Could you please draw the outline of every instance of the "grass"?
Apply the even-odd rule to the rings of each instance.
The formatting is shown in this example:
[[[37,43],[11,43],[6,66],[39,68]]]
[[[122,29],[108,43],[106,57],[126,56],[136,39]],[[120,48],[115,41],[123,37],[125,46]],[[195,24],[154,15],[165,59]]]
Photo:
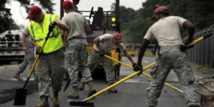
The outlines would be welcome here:
[[[193,63],[190,63],[192,69],[195,74],[203,76],[214,76],[214,69],[208,66],[204,66]]]

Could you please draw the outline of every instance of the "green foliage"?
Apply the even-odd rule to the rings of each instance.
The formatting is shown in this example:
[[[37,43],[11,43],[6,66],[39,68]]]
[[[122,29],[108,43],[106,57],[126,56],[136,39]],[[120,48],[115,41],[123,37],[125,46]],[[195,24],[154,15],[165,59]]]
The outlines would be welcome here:
[[[30,5],[30,1],[29,3],[30,0],[0,0],[0,23],[1,21],[0,28],[0,33],[4,32],[6,30],[13,29],[17,29],[18,27],[15,23],[13,19],[11,17],[12,14],[10,13],[10,9],[5,6],[6,4],[10,4],[12,1],[16,1],[20,2],[21,6],[22,6],[26,9],[27,13],[28,13]],[[44,8],[47,12],[48,13],[53,13],[54,9],[53,11],[53,4],[54,6],[53,0],[34,0],[40,3],[42,8]],[[27,19],[26,20],[27,22]]]
[[[148,19],[140,20],[142,19],[137,19],[130,22],[129,25],[129,26],[126,30],[126,32],[122,32],[124,36],[124,38],[128,38],[126,39],[125,40],[125,41],[131,43],[129,42],[137,43],[141,43],[142,39],[143,39],[144,35],[151,24],[150,18],[146,18]]]
[[[13,24],[14,23],[12,19],[11,20],[11,16],[10,9],[6,8],[5,4],[7,3],[7,0],[0,0],[0,14],[1,12],[0,16],[0,20],[1,24],[0,25],[0,32],[2,32],[8,29],[10,29],[10,24]]]
[[[127,13],[129,12],[126,7],[122,6],[121,5],[120,12],[121,13],[126,13],[126,16],[133,13],[136,15],[130,15],[133,17],[128,17],[122,16],[125,14],[121,14],[121,30],[124,36],[125,42],[140,43],[142,39],[138,38],[143,38],[148,28],[154,23],[151,19],[153,12],[156,8],[158,6],[162,5],[167,6],[170,12],[170,15],[173,15],[180,16],[190,21],[194,24],[196,28],[196,32],[201,29],[214,24],[214,12],[212,12],[214,9],[214,1],[212,0],[148,0],[142,3],[143,7],[136,11],[135,12],[131,11],[131,13]],[[187,35],[187,33],[182,30],[182,37],[188,36]]]
[[[41,7],[45,8],[47,10],[46,13],[51,13],[52,14],[54,10],[53,7],[55,4],[54,2],[53,4],[53,0],[34,0],[40,3],[41,5]]]

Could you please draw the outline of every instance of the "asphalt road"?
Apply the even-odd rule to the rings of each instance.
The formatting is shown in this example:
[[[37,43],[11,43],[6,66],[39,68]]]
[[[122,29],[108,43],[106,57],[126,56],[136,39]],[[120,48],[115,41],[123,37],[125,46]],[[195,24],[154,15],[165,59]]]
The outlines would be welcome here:
[[[136,76],[115,87],[118,89],[118,93],[111,93],[105,92],[99,95],[90,101],[94,103],[95,107],[146,107],[146,88],[149,87],[150,78],[147,77],[143,75],[138,76],[140,77]],[[13,107],[13,105],[15,94],[16,88],[24,87],[23,86],[23,85],[25,81],[17,81],[11,77],[17,71],[18,67],[18,65],[13,65],[11,66],[0,66],[0,85],[1,83],[0,92],[0,107]],[[158,107],[187,107],[185,100],[182,93],[170,88],[166,86],[165,86],[159,99],[159,103]],[[28,94],[25,106],[19,106],[22,107],[32,107],[36,105],[39,101],[40,100],[38,94],[37,86],[36,82],[33,81],[33,77],[32,77],[29,84],[28,85]],[[60,92],[59,97],[61,105],[61,107],[70,107],[68,100],[73,100],[67,98],[67,94],[72,91],[70,86],[65,92]],[[173,72],[167,77],[167,82],[174,86],[179,88],[179,85],[177,81],[177,77],[175,76]],[[120,78],[123,78],[132,73],[134,72],[127,67],[121,66],[121,71]],[[105,81],[95,81],[95,87],[97,91],[101,90],[107,86]],[[81,101],[87,97],[88,88],[86,86],[85,90],[79,92],[80,94],[80,99],[77,101]],[[143,65],[145,66],[153,62],[154,62],[154,58],[148,57],[147,57],[143,59]],[[29,69],[28,69],[20,76],[26,79]],[[128,61],[126,57],[123,57],[122,60],[123,62],[129,64],[127,65],[131,65],[129,61]],[[52,107],[51,102],[49,99],[50,107]],[[4,99],[8,100],[10,101],[3,102]],[[149,70],[145,71],[145,72],[149,73]],[[133,58],[136,60],[136,57]],[[62,83],[65,84],[65,81]],[[10,96],[10,99],[6,99],[9,98]],[[74,107],[76,106],[71,106]]]

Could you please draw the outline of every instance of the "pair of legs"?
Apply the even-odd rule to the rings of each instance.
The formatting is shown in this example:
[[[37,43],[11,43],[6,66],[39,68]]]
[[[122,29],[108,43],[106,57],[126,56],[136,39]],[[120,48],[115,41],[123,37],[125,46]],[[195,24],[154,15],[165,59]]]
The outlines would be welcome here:
[[[115,76],[114,65],[113,61],[107,58],[103,57],[100,56],[99,53],[98,53],[94,50],[93,49],[90,53],[88,61],[89,68],[91,72],[92,75],[93,73],[93,72],[96,68],[102,61],[103,65],[105,71],[106,77],[108,84],[109,85],[110,85],[116,82]],[[80,83],[79,89],[82,90],[84,87],[84,83],[82,79],[81,81],[81,85]],[[113,93],[117,93],[117,89],[115,89],[114,87],[109,90],[108,91]],[[110,56],[110,51],[109,54]]]
[[[19,81],[22,81],[23,80],[20,76],[21,73],[24,72],[24,71],[27,67],[28,65],[30,69],[31,69],[35,59],[34,52],[34,48],[31,49],[30,47],[29,52],[25,52],[24,60],[22,62],[19,67],[19,70],[15,73],[13,77]],[[34,73],[36,72],[34,71],[33,71]]]
[[[67,45],[65,55],[65,66],[66,70],[69,74],[71,81],[72,87],[73,89],[71,93],[69,93],[68,97],[71,98],[79,98],[78,89],[78,73],[80,72],[82,75],[82,80],[83,82],[88,84],[89,88],[89,91],[88,96],[90,96],[97,92],[96,91],[94,88],[90,71],[89,70],[87,63],[88,54],[87,47],[87,43],[85,39],[72,39],[67,41]]]
[[[167,51],[161,52],[157,58],[156,59],[156,63],[152,69],[151,70],[151,74],[153,78],[153,79],[150,86],[147,90],[148,93],[146,102],[148,107],[155,107],[158,105],[158,101],[157,101],[161,94],[161,91],[164,85],[164,83],[171,69],[173,69],[175,72],[181,84],[182,88],[182,89],[184,92],[184,97],[186,98],[188,106],[191,107],[201,107],[201,101],[199,93],[196,90],[196,88],[194,84],[194,75],[187,60],[186,54],[185,52],[181,52],[179,48],[178,49]]]
[[[36,74],[38,78],[39,95],[41,99],[41,102],[36,105],[36,107],[49,107],[48,99],[50,95],[49,94],[49,88],[51,83],[52,88],[52,92],[53,94],[51,99],[52,101],[53,107],[59,107],[60,104],[58,98],[58,93],[61,89],[62,83],[62,77],[63,73],[62,71],[64,66],[63,64],[64,60],[64,56],[62,51],[60,50],[57,51],[49,54],[43,54],[41,55],[37,64]],[[51,77],[51,82],[50,80]]]

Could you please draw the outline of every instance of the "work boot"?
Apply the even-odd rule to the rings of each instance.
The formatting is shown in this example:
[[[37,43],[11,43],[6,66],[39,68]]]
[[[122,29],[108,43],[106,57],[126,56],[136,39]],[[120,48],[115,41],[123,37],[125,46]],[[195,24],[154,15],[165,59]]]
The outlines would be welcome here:
[[[41,102],[34,107],[49,107],[48,98],[47,96],[42,96],[41,98]]]
[[[60,103],[58,99],[58,92],[53,92],[53,95],[51,99],[53,107],[60,107]]]
[[[13,77],[19,81],[23,81],[22,77],[21,79],[19,75],[21,74],[19,73],[18,71]]]
[[[113,93],[117,93],[117,89],[114,87],[110,89],[109,88],[108,92]]]
[[[78,87],[77,86],[73,86],[73,89],[71,93],[69,93],[67,97],[69,98],[78,99],[79,97],[78,91]]]
[[[89,97],[94,94],[96,93],[96,89],[95,91],[93,84],[94,85],[92,81],[91,81],[87,83],[89,88],[89,90],[88,97]]]
[[[78,87],[79,90],[84,90],[85,85],[86,84],[81,82]]]

